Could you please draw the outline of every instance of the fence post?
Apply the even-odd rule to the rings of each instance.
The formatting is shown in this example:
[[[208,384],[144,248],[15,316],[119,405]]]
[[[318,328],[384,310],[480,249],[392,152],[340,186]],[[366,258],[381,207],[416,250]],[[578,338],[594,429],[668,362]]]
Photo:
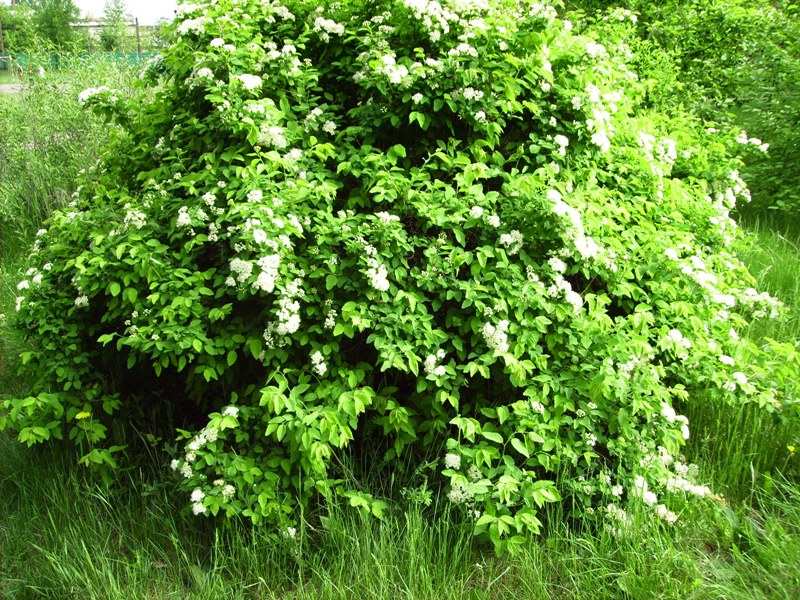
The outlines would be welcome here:
[[[140,31],[139,26],[139,22],[138,18],[135,18],[135,27],[137,46],[137,53],[140,59],[141,52]]]

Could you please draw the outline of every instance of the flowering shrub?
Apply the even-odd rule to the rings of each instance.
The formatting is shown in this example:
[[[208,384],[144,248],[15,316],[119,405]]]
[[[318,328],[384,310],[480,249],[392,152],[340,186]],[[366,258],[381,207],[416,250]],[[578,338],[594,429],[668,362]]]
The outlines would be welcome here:
[[[32,396],[6,401],[0,426],[15,428],[24,443],[67,437],[86,449],[83,463],[115,467],[114,416],[167,407],[171,396],[191,400],[173,469],[195,515],[239,514],[294,533],[300,507],[339,496],[379,517],[387,505],[347,484],[338,460],[345,448],[367,449],[367,440],[383,439],[387,462],[445,443],[441,466],[449,497],[500,550],[540,529],[537,513],[544,504],[568,498],[577,516],[603,519],[615,530],[625,529],[627,503],[641,503],[670,523],[686,494],[711,496],[679,456],[691,426],[674,407],[700,389],[734,403],[755,402],[772,411],[788,407],[797,355],[776,345],[768,354],[737,335],[750,318],[778,310],[777,302],[753,289],[751,277],[731,251],[739,235],[727,213],[748,194],[722,139],[687,120],[668,119],[639,109],[642,90],[625,62],[625,47],[558,19],[554,8],[535,3],[407,0],[333,4],[325,9],[303,1],[217,0],[180,8],[172,45],[146,75],[158,91],[133,103],[109,89],[88,90],[80,100],[123,128],[67,208],[37,238],[29,271],[19,285],[17,318],[34,348],[23,356],[36,385]]]

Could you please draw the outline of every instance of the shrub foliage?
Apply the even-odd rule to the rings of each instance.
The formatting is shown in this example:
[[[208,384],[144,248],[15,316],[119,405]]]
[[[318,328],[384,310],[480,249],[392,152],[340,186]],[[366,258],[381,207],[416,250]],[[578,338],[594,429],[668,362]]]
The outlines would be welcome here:
[[[106,470],[116,467],[115,422],[175,408],[183,419],[173,468],[195,514],[242,515],[293,534],[300,508],[341,498],[380,517],[386,506],[346,478],[341,459],[346,450],[388,468],[445,445],[440,465],[448,496],[498,548],[513,547],[542,526],[537,516],[544,503],[567,500],[577,516],[602,519],[617,531],[625,529],[625,505],[638,502],[670,522],[687,494],[712,496],[679,457],[690,427],[674,407],[704,395],[786,411],[797,357],[776,343],[768,353],[738,337],[749,319],[778,309],[776,301],[752,289],[752,279],[731,251],[739,235],[727,212],[748,194],[727,151],[736,142],[683,121],[646,113],[640,106],[644,88],[626,65],[626,50],[616,25],[579,32],[545,5],[497,0],[377,0],[367,4],[219,0],[180,7],[172,44],[144,77],[158,89],[132,102],[108,88],[86,90],[81,100],[122,128],[67,209],[56,213],[36,241],[31,268],[19,287],[17,322],[31,341],[23,360],[36,385],[30,397],[5,401],[0,426],[15,428],[24,443],[66,438],[86,449],[82,461]]]

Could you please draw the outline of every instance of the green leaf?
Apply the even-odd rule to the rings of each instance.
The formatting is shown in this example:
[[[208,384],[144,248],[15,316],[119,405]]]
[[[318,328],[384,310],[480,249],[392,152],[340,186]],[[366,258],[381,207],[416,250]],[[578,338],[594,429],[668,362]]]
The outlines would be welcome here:
[[[530,453],[523,442],[516,437],[511,437],[511,445],[521,454],[526,458],[530,458]]]

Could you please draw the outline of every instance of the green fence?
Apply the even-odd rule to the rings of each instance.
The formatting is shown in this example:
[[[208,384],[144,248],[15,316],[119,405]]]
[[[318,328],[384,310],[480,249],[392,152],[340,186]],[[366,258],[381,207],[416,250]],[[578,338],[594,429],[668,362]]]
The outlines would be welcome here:
[[[24,70],[34,69],[41,67],[51,70],[67,68],[77,62],[104,60],[114,62],[124,62],[132,64],[140,64],[146,62],[152,58],[158,56],[158,52],[98,52],[90,53],[63,54],[56,53],[42,54],[16,53],[9,55],[0,56],[0,70],[8,70],[13,65]]]

